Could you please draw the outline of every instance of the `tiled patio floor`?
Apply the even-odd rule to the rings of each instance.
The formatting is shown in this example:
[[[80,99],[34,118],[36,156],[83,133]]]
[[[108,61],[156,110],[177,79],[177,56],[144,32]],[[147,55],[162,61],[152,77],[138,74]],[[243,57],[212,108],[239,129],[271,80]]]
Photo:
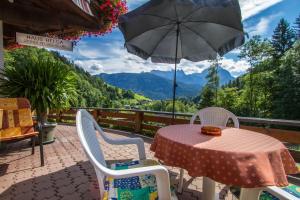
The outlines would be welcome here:
[[[82,149],[76,133],[76,127],[70,126],[58,125],[56,129],[56,142],[44,146],[45,154],[45,166],[40,168],[39,149],[37,145],[35,155],[31,155],[30,148],[27,141],[20,142],[9,145],[7,149],[0,151],[0,200],[28,200],[32,199],[37,200],[49,199],[54,200],[86,200],[99,199],[99,195],[96,177],[93,167],[88,161]],[[106,158],[110,162],[114,160],[123,160],[138,159],[137,151],[135,145],[119,146],[112,146],[100,141],[103,145],[103,150],[106,154]],[[192,199],[201,199],[201,178],[190,179],[185,172],[185,178],[186,182],[183,193],[180,195],[178,194],[179,199],[185,200]],[[178,182],[178,169],[169,167],[171,176],[171,180],[176,186]],[[145,139],[145,146],[148,158],[153,158],[153,154],[149,150],[151,139]],[[117,133],[107,133],[115,137],[132,137],[132,134],[116,132]],[[223,186],[218,184],[217,188],[218,192]],[[225,199],[232,199],[230,193]]]

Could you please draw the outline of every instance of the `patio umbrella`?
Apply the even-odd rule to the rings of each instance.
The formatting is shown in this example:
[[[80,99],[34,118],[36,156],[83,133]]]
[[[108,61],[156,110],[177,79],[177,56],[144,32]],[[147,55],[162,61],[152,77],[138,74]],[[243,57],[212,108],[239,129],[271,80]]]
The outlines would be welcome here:
[[[15,43],[16,32],[20,32],[32,34],[42,35],[47,33],[59,37],[69,35],[73,35],[81,31],[98,31],[102,25],[98,18],[94,16],[93,11],[97,1],[91,0],[49,0],[45,1],[35,0],[1,0],[0,3],[0,70],[3,66],[3,47],[9,46],[10,44]]]
[[[152,62],[159,63],[166,63],[175,64],[175,69],[173,85],[173,120],[175,117],[176,77],[177,64],[183,59],[189,60],[195,62],[210,59],[215,59],[218,55],[222,56],[229,51],[243,44],[244,38],[243,26],[241,22],[241,12],[238,0],[151,0],[140,7],[124,15],[120,16],[119,23],[119,27],[125,38],[125,46],[129,52],[145,59],[151,58]]]

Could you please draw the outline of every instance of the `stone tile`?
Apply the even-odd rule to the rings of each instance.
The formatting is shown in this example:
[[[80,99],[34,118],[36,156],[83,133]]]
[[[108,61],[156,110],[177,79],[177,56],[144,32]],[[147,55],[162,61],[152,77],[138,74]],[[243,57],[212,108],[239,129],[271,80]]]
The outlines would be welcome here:
[[[38,200],[42,199],[49,200],[95,200],[100,198],[99,189],[95,172],[93,166],[88,162],[77,136],[75,126],[68,126],[58,125],[56,129],[56,142],[44,146],[45,162],[45,166],[40,168],[40,160],[39,149],[37,145],[35,155],[31,155],[31,149],[26,140],[9,145],[7,149],[0,151],[0,200],[17,200],[22,199],[31,200],[29,199]],[[130,160],[139,158],[136,145],[115,146],[107,144],[100,139],[101,144],[106,157],[110,163],[117,160]],[[178,198],[181,200],[197,199],[201,200],[202,182],[202,178],[196,178],[192,179],[186,172],[184,176],[185,182],[183,194],[178,194]],[[167,167],[171,176],[171,182],[176,186],[178,185],[179,169],[172,167]],[[145,147],[148,158],[153,159],[153,153],[149,151],[151,140],[145,138]],[[117,138],[123,138],[131,135],[112,133],[107,133],[111,136]],[[226,195],[226,199],[232,199],[231,194],[227,194],[222,191],[222,195]],[[224,185],[217,185],[217,192],[223,189]]]

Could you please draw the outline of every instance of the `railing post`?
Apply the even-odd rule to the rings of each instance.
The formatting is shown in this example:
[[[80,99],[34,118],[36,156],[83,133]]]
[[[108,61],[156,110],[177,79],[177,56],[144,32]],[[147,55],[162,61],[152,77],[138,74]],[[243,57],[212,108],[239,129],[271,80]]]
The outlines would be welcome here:
[[[102,109],[97,109],[97,113],[98,117],[97,121],[100,125],[101,119],[102,117],[103,119],[103,116]]]
[[[136,133],[140,133],[142,130],[142,124],[143,120],[144,112],[140,111],[136,111],[135,120],[135,131]]]
[[[60,110],[58,114],[57,122],[62,122],[62,116],[63,112]]]
[[[57,111],[55,112],[56,118],[56,122],[58,123],[60,119],[60,111],[55,110]]]
[[[95,120],[97,121],[98,119],[98,113],[97,109],[94,109],[92,112],[92,114]]]

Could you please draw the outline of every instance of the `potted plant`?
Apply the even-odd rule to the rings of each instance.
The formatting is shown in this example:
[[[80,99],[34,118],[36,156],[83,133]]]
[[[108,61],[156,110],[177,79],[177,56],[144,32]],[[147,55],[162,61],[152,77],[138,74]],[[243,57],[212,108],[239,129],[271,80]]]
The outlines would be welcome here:
[[[9,62],[6,62],[4,70],[0,74],[0,95],[8,97],[24,97],[30,100],[32,108],[37,113],[37,120],[42,124],[44,137],[43,139],[43,143],[49,143],[54,141],[53,129],[57,125],[47,121],[47,111],[50,109],[61,109],[69,107],[71,102],[75,100],[76,96],[75,77],[74,72],[65,64],[57,59],[49,52],[44,49],[30,48],[26,48],[22,49],[19,49],[9,55],[10,56]]]

